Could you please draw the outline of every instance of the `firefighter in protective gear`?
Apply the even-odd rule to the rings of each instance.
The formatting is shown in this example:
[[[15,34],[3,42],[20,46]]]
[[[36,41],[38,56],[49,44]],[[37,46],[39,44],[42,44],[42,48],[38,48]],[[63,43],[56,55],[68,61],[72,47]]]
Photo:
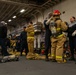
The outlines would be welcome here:
[[[68,27],[67,26],[65,23],[66,22],[63,22],[60,18],[60,14],[61,14],[59,10],[54,10],[53,14],[53,18],[52,22],[51,20],[47,22],[50,23],[50,27],[49,27],[51,31],[52,34],[51,39],[51,53],[52,61],[63,62],[64,62],[63,59],[64,61],[63,56],[63,50],[64,52],[63,47],[65,40],[66,42],[66,37],[63,33],[63,31],[66,31]]]
[[[28,47],[29,51],[26,58],[29,59],[33,59],[34,57],[34,30],[33,23],[31,21],[30,23],[27,27],[26,29],[27,33],[27,37]]]

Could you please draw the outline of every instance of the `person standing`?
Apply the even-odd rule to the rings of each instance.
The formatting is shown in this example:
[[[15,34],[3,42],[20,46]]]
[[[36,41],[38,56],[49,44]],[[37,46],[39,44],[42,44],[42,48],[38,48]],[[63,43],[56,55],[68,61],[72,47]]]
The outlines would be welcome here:
[[[73,15],[70,19],[71,24],[69,25],[68,34],[69,39],[69,43],[71,54],[71,56],[69,60],[75,60],[74,53],[75,48],[76,50],[76,19]]]
[[[48,16],[46,20],[44,20],[45,32],[45,53],[46,59],[44,60],[49,61],[48,57],[49,49],[51,49],[51,42],[50,38],[51,36],[51,32],[49,28],[50,23],[48,22],[51,20],[52,14],[53,13],[48,14]]]
[[[1,21],[0,24],[0,45],[2,49],[1,50],[2,56],[8,56],[9,54],[7,51],[6,39],[7,37],[7,26],[6,26],[4,21]]]
[[[23,30],[20,35],[21,48],[20,53],[21,51],[21,55],[22,57],[22,53],[24,49],[25,49],[26,56],[28,52],[28,48],[27,39],[27,34],[26,27],[23,27]]]
[[[63,31],[66,31],[68,27],[67,26],[65,23],[65,22],[62,21],[60,17],[61,14],[59,10],[54,10],[53,13],[53,19],[54,20],[50,21],[50,29],[52,34],[51,37],[51,53],[52,61],[57,61],[59,63],[63,63],[64,61],[63,55],[64,49],[63,48],[65,40],[66,42],[66,37],[63,33]]]
[[[34,30],[33,23],[31,22],[29,22],[29,24],[26,29],[27,33],[27,37],[28,47],[29,51],[27,55],[27,59],[31,59],[35,58],[34,51]]]

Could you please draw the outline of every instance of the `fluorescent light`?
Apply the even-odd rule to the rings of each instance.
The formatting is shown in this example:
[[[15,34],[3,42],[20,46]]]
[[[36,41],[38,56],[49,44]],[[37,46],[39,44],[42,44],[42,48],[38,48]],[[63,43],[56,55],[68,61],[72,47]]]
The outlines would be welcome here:
[[[16,16],[13,16],[13,18],[16,18]]]
[[[23,10],[20,10],[20,14],[21,13],[25,12],[25,9],[21,9]]]
[[[11,22],[13,20],[9,19],[8,22]]]

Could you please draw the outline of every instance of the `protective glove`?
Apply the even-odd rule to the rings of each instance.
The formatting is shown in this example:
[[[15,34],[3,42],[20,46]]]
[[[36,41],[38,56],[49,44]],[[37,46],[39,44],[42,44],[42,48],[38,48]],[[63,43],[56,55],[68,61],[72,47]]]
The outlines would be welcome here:
[[[48,25],[52,19],[54,17],[52,17],[48,19],[46,23],[46,25]]]
[[[75,36],[76,34],[76,29],[72,34],[72,36]]]

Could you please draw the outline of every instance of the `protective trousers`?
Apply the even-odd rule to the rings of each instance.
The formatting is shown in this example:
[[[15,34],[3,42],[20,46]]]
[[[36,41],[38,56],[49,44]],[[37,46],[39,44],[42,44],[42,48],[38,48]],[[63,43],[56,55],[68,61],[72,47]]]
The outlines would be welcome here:
[[[29,51],[27,55],[27,58],[34,58],[34,37],[27,37],[28,47]]]
[[[52,37],[51,40],[51,55],[52,59],[55,59],[57,61],[63,61],[63,53],[64,49],[63,48],[65,40],[66,42],[66,37],[64,36],[60,36],[62,37],[55,37],[57,38]]]

